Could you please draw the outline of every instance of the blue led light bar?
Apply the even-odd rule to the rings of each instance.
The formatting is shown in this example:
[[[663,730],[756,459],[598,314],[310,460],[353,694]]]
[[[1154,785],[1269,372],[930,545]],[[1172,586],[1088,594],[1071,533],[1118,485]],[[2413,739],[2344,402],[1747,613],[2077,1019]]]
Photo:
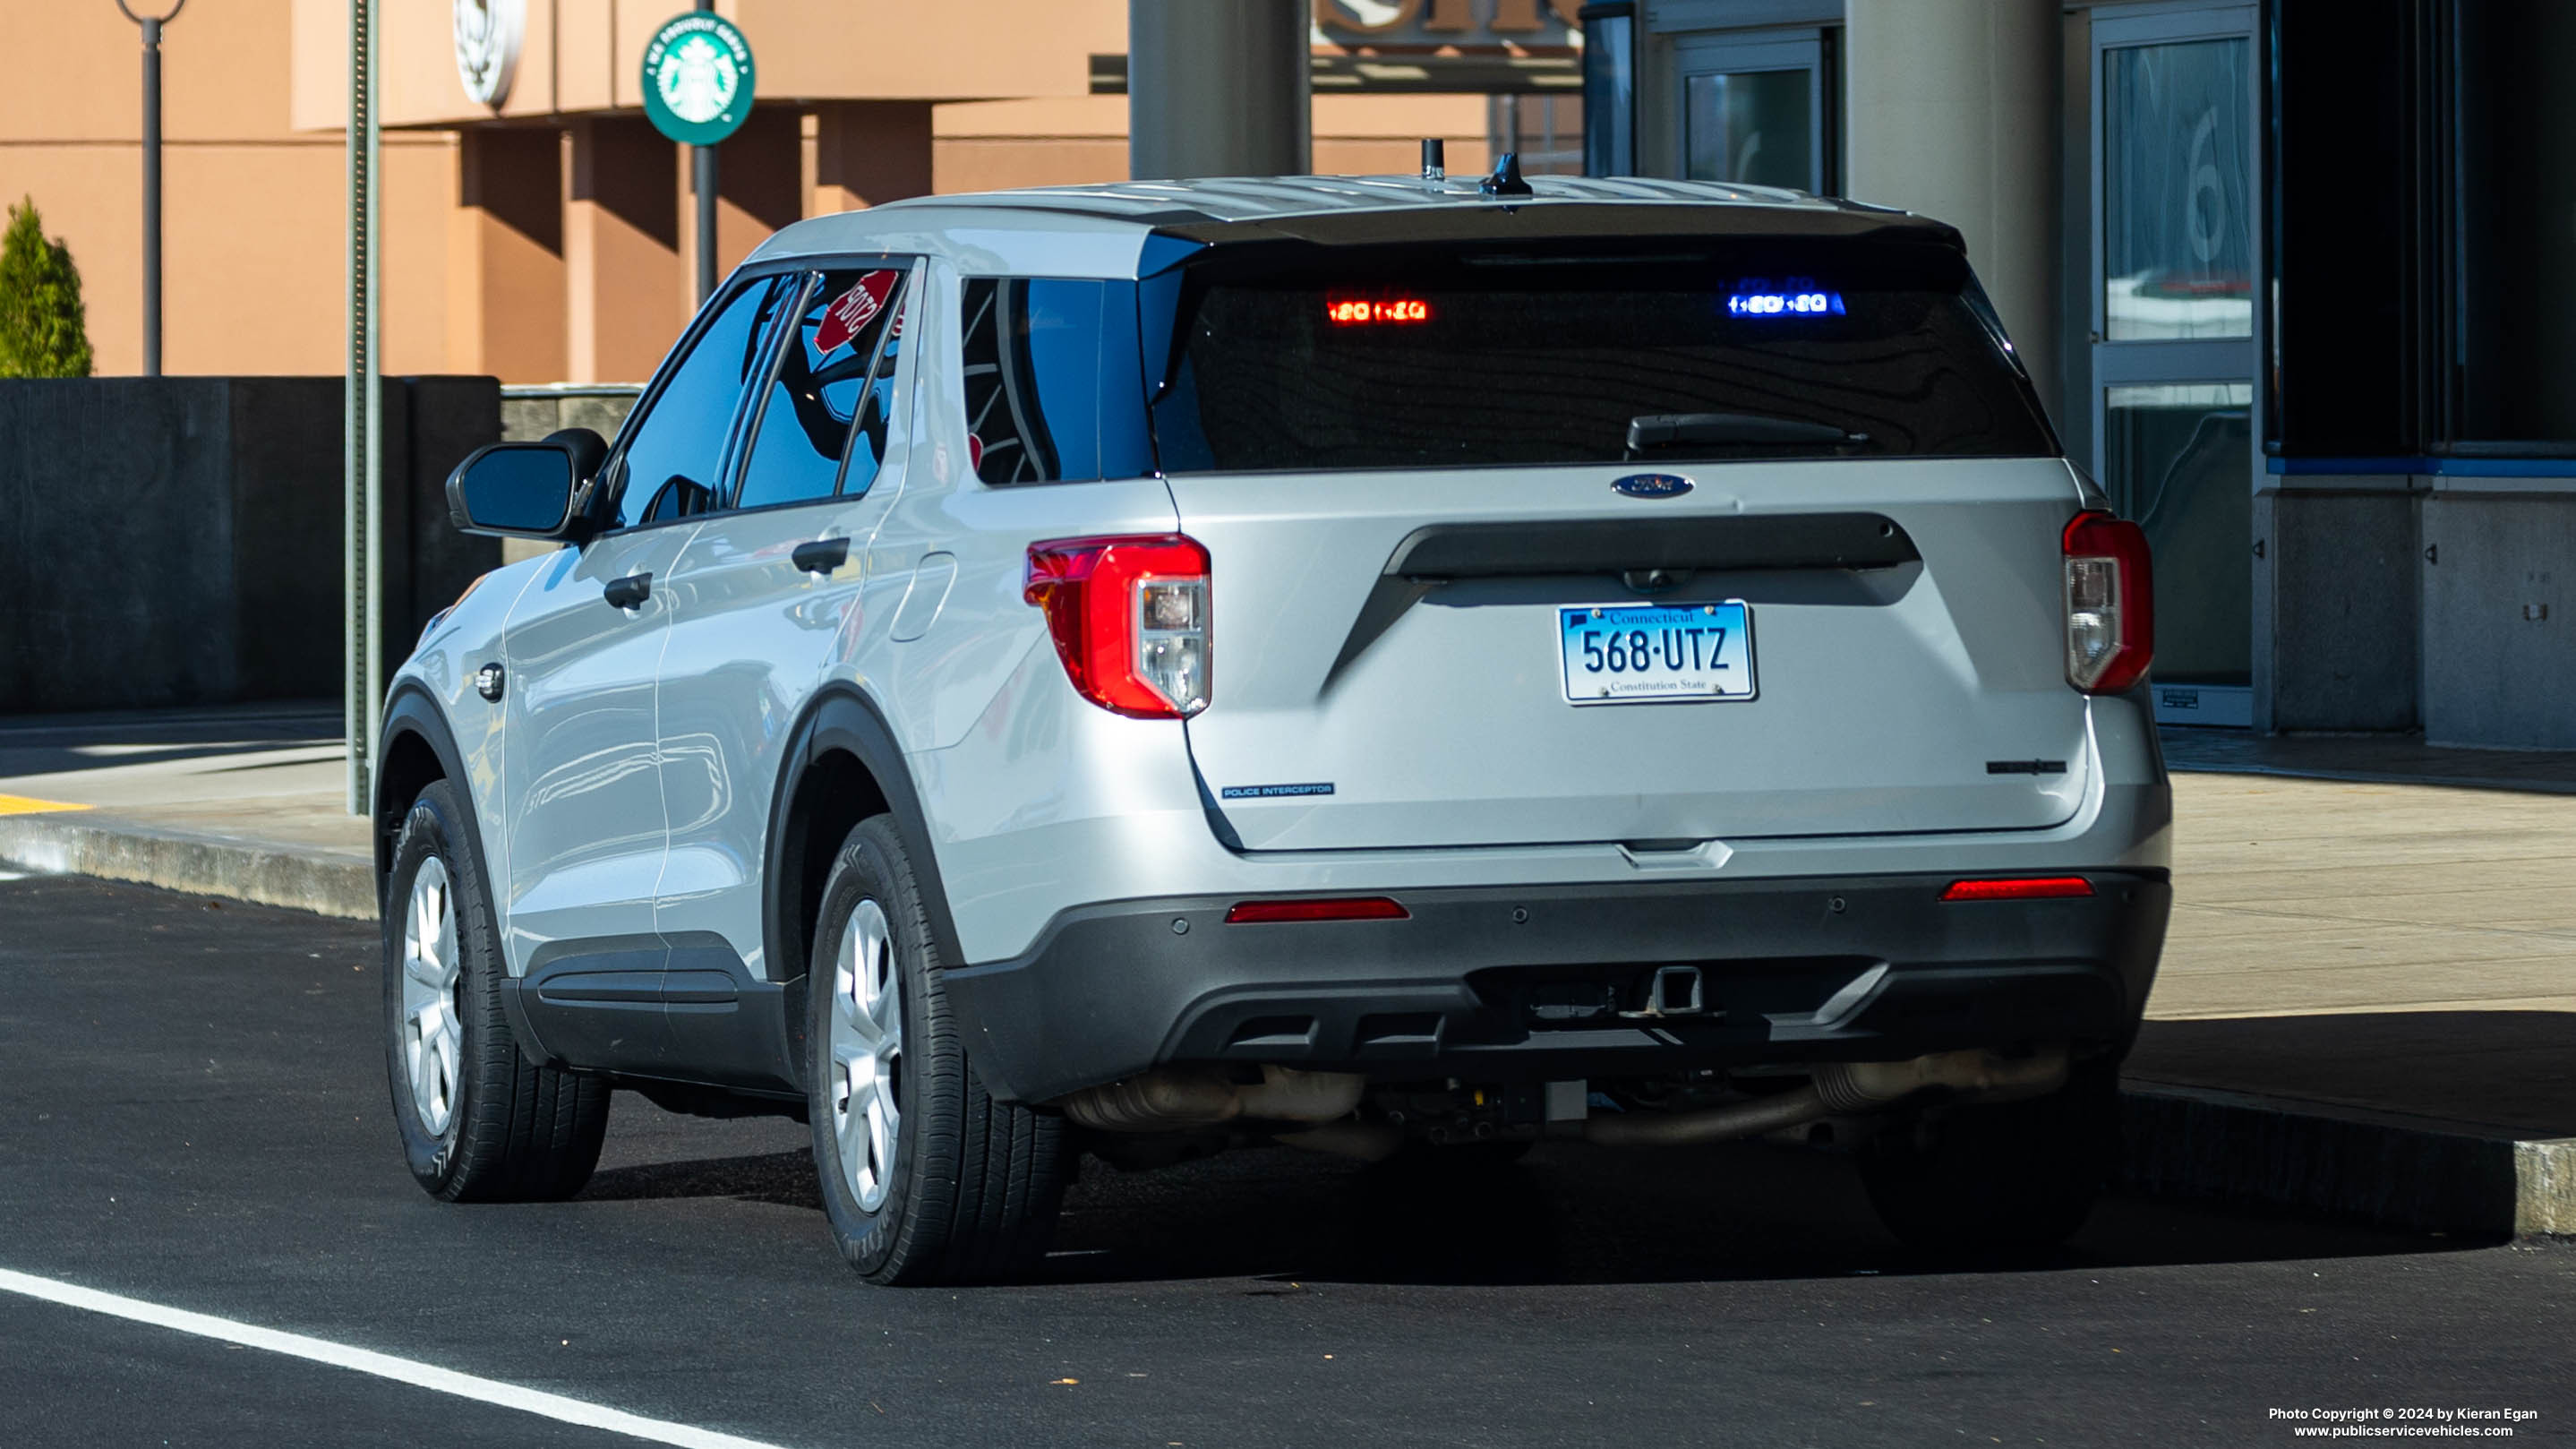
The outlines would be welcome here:
[[[1791,291],[1741,291],[1728,295],[1725,305],[1729,315],[1751,317],[1841,315],[1846,311],[1843,297],[1837,292],[1818,290],[1795,290]]]

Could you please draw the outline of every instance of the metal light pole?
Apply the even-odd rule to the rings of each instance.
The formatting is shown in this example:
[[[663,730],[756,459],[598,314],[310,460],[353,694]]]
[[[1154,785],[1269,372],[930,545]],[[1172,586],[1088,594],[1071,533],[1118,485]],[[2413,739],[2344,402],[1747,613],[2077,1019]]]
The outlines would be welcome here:
[[[348,267],[349,345],[344,397],[344,724],[347,753],[347,803],[350,814],[365,815],[371,807],[372,751],[382,708],[379,593],[382,511],[378,325],[379,133],[377,108],[378,0],[350,0],[350,104],[347,137],[349,198]]]
[[[696,236],[696,302],[702,307],[712,296],[719,281],[716,257],[718,164],[716,147],[711,145],[692,146]],[[715,0],[695,0],[694,9],[699,12],[713,12]]]
[[[115,0],[121,13],[140,27],[142,48],[142,100],[144,376],[159,377],[162,371],[162,189],[161,42],[163,26],[176,19],[187,0],[176,0],[166,15],[139,15],[122,0]]]

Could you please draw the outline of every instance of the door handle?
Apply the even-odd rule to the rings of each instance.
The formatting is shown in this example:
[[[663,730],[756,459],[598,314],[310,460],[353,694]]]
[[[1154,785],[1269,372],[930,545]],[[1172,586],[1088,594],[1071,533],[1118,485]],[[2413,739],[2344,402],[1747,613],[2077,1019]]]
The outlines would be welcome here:
[[[639,573],[607,582],[602,595],[609,604],[622,610],[639,608],[649,598],[652,577],[650,573]]]
[[[797,545],[791,555],[794,566],[801,571],[816,574],[826,574],[840,567],[846,562],[849,551],[849,540],[845,537],[819,539]]]

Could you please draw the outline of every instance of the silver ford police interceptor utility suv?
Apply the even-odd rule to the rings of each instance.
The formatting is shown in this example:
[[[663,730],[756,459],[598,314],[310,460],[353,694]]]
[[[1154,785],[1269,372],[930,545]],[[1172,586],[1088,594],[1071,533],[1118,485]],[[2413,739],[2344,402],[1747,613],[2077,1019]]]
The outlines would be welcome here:
[[[1511,167],[1486,182],[1308,178],[1121,185],[914,200],[793,224],[761,247],[693,322],[612,444],[581,430],[477,452],[447,485],[460,527],[563,545],[490,574],[429,626],[389,698],[375,803],[388,965],[384,1022],[395,1114],[413,1173],[441,1199],[563,1198],[592,1172],[614,1087],[682,1112],[803,1115],[838,1246],[874,1282],[989,1280],[1032,1264],[1081,1152],[1134,1168],[1257,1142],[1461,1167],[1556,1137],[1647,1149],[1787,1132],[1852,1147],[1883,1220],[1907,1241],[1967,1250],[2055,1240],[2078,1226],[2111,1160],[2115,1073],[2146,1002],[2168,913],[2168,794],[2143,683],[2152,645],[2146,549],[2062,451],[1947,225],[1781,191],[1628,180],[1520,179]]]

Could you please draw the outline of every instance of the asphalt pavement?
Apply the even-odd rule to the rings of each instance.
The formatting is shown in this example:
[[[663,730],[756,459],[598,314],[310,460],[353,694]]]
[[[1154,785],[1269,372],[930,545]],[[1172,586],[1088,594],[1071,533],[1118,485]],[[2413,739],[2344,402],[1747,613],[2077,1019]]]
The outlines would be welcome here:
[[[0,1269],[768,1444],[913,1446],[2259,1444],[2292,1441],[2269,1409],[2420,1405],[2539,1411],[2520,1441],[2562,1442],[2576,1423],[2576,1248],[2425,1237],[2153,1201],[2112,1200],[2068,1250],[2034,1262],[1969,1268],[1911,1259],[1876,1228],[1845,1160],[1755,1145],[1646,1156],[1551,1144],[1519,1170],[1425,1179],[1272,1149],[1138,1177],[1088,1167],[1041,1282],[968,1291],[868,1289],[832,1254],[795,1123],[682,1119],[620,1094],[601,1173],[574,1203],[460,1208],[429,1201],[403,1171],[385,1101],[375,934],[370,926],[75,878],[0,880]],[[589,1445],[639,1442],[492,1402],[30,1297],[0,1290],[0,1445]]]

